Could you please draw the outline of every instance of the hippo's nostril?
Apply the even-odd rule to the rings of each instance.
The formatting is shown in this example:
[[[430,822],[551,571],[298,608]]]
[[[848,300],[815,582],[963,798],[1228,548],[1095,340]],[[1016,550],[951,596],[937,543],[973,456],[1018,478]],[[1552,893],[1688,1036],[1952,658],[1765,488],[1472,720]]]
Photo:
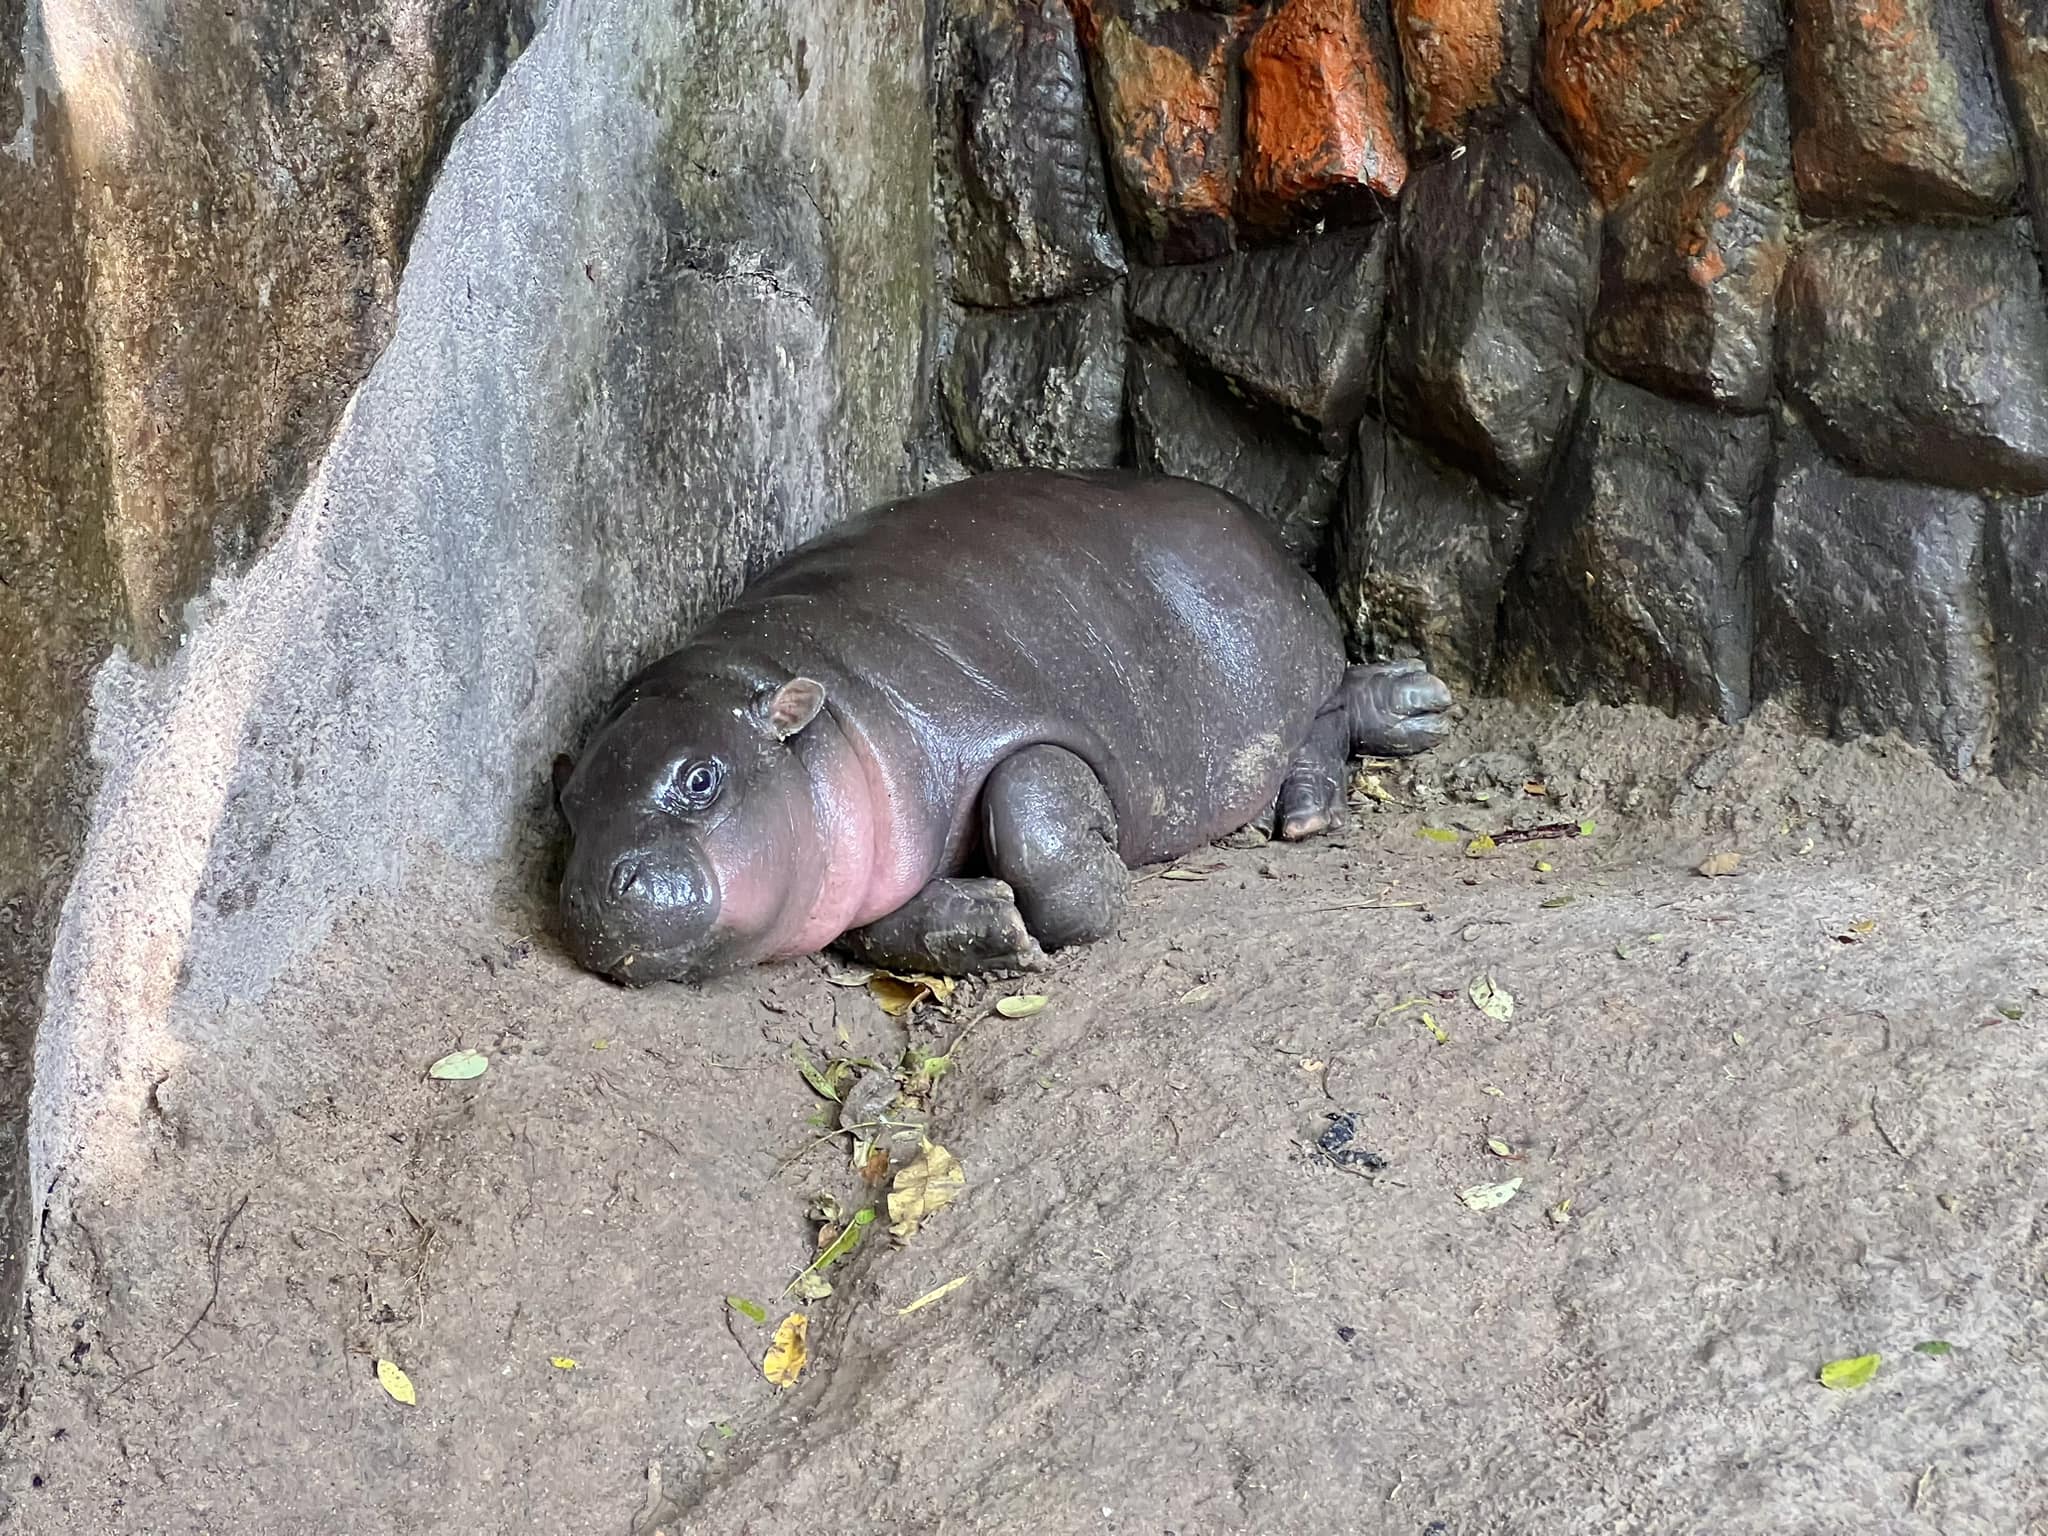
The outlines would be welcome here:
[[[606,890],[610,899],[616,901],[622,899],[640,880],[644,872],[644,866],[640,860],[629,857],[618,861],[613,867]]]

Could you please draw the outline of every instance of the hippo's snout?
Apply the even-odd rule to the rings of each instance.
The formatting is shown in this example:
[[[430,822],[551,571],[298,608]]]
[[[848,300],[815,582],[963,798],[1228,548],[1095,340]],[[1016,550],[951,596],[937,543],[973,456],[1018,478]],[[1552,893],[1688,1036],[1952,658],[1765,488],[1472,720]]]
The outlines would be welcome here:
[[[572,849],[562,886],[561,908],[565,941],[579,964],[619,983],[637,985],[701,975],[713,968],[714,930],[720,907],[719,885],[709,863],[694,844],[675,839],[650,839],[646,845],[622,848],[599,839],[580,839]]]

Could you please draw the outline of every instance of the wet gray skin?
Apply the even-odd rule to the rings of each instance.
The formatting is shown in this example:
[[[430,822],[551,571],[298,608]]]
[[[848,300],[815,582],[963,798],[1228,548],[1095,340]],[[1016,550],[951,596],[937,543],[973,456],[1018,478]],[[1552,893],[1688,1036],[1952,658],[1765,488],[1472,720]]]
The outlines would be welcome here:
[[[1226,494],[1187,481],[1117,472],[1020,471],[979,477],[875,509],[829,530],[760,577],[681,648],[629,680],[557,787],[572,841],[560,899],[564,938],[580,964],[623,983],[692,978],[836,945],[877,962],[954,973],[1043,965],[1045,950],[1101,937],[1115,924],[1131,867],[1177,857],[1264,816],[1288,839],[1319,832],[1339,814],[1346,756],[1427,751],[1447,734],[1449,693],[1416,662],[1348,667],[1331,605],[1255,514]]]

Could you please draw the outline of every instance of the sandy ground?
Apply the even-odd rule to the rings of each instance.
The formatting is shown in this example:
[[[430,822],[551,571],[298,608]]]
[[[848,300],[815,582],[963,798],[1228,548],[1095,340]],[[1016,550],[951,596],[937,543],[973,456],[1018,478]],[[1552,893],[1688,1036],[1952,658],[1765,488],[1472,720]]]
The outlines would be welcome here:
[[[426,874],[402,906],[361,910],[262,1010],[301,1043],[289,1057],[238,1055],[234,1016],[191,1024],[203,1048],[158,1088],[143,1172],[120,1188],[66,1188],[51,1215],[31,1313],[34,1377],[7,1444],[5,1523],[25,1533],[662,1532],[1927,1532],[2048,1533],[2048,886],[2035,807],[1995,789],[1956,790],[1912,753],[1803,743],[1766,721],[1732,733],[1622,712],[1489,712],[1317,845],[1218,849],[1138,885],[1123,932],[1023,985],[973,985],[906,1025],[806,961],[703,989],[623,993],[570,970],[535,919]],[[778,1391],[761,1373],[784,1288],[816,1251],[811,1197],[864,1198],[846,1152],[809,1124],[822,1107],[790,1056],[887,1058],[965,1034],[933,1095],[931,1133],[965,1168],[965,1191],[905,1243],[874,1227],[808,1315],[811,1359],[796,1387]],[[1426,821],[1473,830],[1591,817],[1592,836],[1468,851],[1419,833]],[[1382,1167],[1339,1166],[1313,1146],[1342,1109]],[[460,1045],[491,1057],[476,1082],[426,1082],[423,1067]],[[1869,1386],[1829,1391],[1818,1368],[1872,1351],[1883,1361]],[[1034,1018],[1002,1019],[990,1000],[1027,989],[1052,999]],[[1505,1205],[1474,1211],[1459,1191],[1521,1179]],[[381,1390],[378,1358],[410,1373],[416,1406]],[[1513,998],[1505,1021],[1471,1001],[1480,977]],[[1737,850],[1741,873],[1709,880],[1695,865]],[[771,1308],[766,1328],[729,1309],[728,1294]],[[902,1307],[958,1276],[966,1282],[908,1317]]]

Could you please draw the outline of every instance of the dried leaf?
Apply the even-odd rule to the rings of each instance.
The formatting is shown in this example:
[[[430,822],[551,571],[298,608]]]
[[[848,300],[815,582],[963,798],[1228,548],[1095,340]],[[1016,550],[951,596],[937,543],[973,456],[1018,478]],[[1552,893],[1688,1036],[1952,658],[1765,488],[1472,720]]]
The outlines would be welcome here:
[[[428,1070],[428,1078],[445,1081],[463,1081],[475,1079],[484,1074],[490,1063],[482,1052],[472,1049],[463,1049],[448,1054],[433,1063]]]
[[[1470,983],[1467,994],[1472,1003],[1485,1015],[1499,1022],[1511,1020],[1514,1010],[1514,998],[1506,989],[1498,986],[1491,977],[1481,976]]]
[[[1850,1390],[1867,1385],[1877,1374],[1881,1359],[1877,1352],[1860,1356],[1840,1359],[1826,1363],[1820,1368],[1819,1379],[1822,1385],[1832,1390]]]
[[[1522,787],[1524,794],[1533,797],[1541,797],[1547,794],[1547,785],[1540,781],[1526,781]]]
[[[1932,1357],[1940,1357],[1949,1354],[1953,1347],[1947,1340],[1927,1340],[1913,1346],[1915,1352]]]
[[[1854,922],[1834,935],[1837,942],[1844,944],[1857,944],[1874,931],[1877,925],[1875,920],[1864,919]]]
[[[827,969],[823,972],[824,978],[830,985],[846,988],[865,987],[876,973],[872,968],[860,967],[851,969]]]
[[[1044,1010],[1050,999],[1043,994],[1023,994],[1003,997],[995,1003],[996,1012],[1004,1018],[1019,1019],[1032,1016]]]
[[[1548,1209],[1546,1213],[1547,1217],[1553,1225],[1560,1227],[1568,1225],[1571,1219],[1570,1207],[1573,1201],[1568,1197],[1558,1202]]]
[[[1562,895],[1547,899],[1539,905],[1544,909],[1558,909],[1572,904],[1574,898],[1567,895]]]
[[[939,1145],[927,1141],[922,1144],[918,1157],[898,1171],[888,1199],[888,1212],[892,1233],[900,1238],[913,1235],[922,1220],[951,1202],[964,1189],[964,1172],[951,1153]]]
[[[1216,995],[1215,986],[1205,983],[1193,988],[1181,995],[1177,1001],[1177,1005],[1188,1005],[1206,1003]]]
[[[795,1384],[807,1363],[807,1342],[808,1320],[803,1313],[791,1313],[778,1327],[773,1344],[764,1358],[762,1369],[767,1381],[780,1388],[786,1388]]]
[[[1997,1012],[2007,1020],[2016,1021],[2024,1020],[2025,1012],[2023,1007],[2014,1003],[2002,1003],[1997,1006]]]
[[[1697,866],[1698,874],[1708,878],[1721,878],[1734,876],[1740,870],[1741,858],[1740,852],[1722,851],[1710,855]]]
[[[1354,777],[1351,788],[1353,792],[1379,803],[1395,803],[1395,798],[1383,785],[1380,775],[1372,773],[1360,773]]]
[[[1503,1090],[1491,1085],[1482,1085],[1479,1091],[1488,1096],[1498,1098],[1504,1098]]]
[[[1459,841],[1460,834],[1455,829],[1429,826],[1418,828],[1418,835],[1432,841],[1442,843],[1455,843]]]
[[[1734,1044],[1739,1047],[1747,1046],[1748,1041],[1746,1035],[1741,1031],[1737,1030],[1732,1032],[1731,1038]]]
[[[1484,857],[1496,850],[1497,844],[1492,836],[1481,834],[1468,842],[1464,850],[1467,857],[1475,859]]]
[[[391,1398],[403,1405],[414,1406],[417,1400],[414,1386],[405,1372],[390,1360],[379,1360],[376,1364],[376,1372],[379,1383]]]
[[[1479,1184],[1459,1190],[1459,1199],[1473,1211],[1486,1211],[1500,1207],[1513,1199],[1524,1181],[1518,1177],[1501,1183]]]
[[[1166,880],[1196,882],[1205,881],[1210,877],[1202,871],[1177,866],[1161,871],[1159,878]]]
[[[933,999],[942,1003],[949,1000],[956,986],[954,979],[919,974],[903,975],[878,971],[866,984],[887,1015],[898,1017],[905,1015],[926,999]]]
[[[800,1275],[792,1288],[794,1294],[801,1300],[808,1302],[820,1301],[833,1294],[834,1286],[821,1275],[811,1270]]]
[[[550,1356],[550,1363],[554,1368],[564,1371],[572,1371],[578,1368],[578,1363],[575,1358],[564,1355]]]
[[[926,1293],[899,1310],[898,1316],[908,1316],[942,1299],[966,1283],[971,1277],[971,1272],[959,1276]]]

